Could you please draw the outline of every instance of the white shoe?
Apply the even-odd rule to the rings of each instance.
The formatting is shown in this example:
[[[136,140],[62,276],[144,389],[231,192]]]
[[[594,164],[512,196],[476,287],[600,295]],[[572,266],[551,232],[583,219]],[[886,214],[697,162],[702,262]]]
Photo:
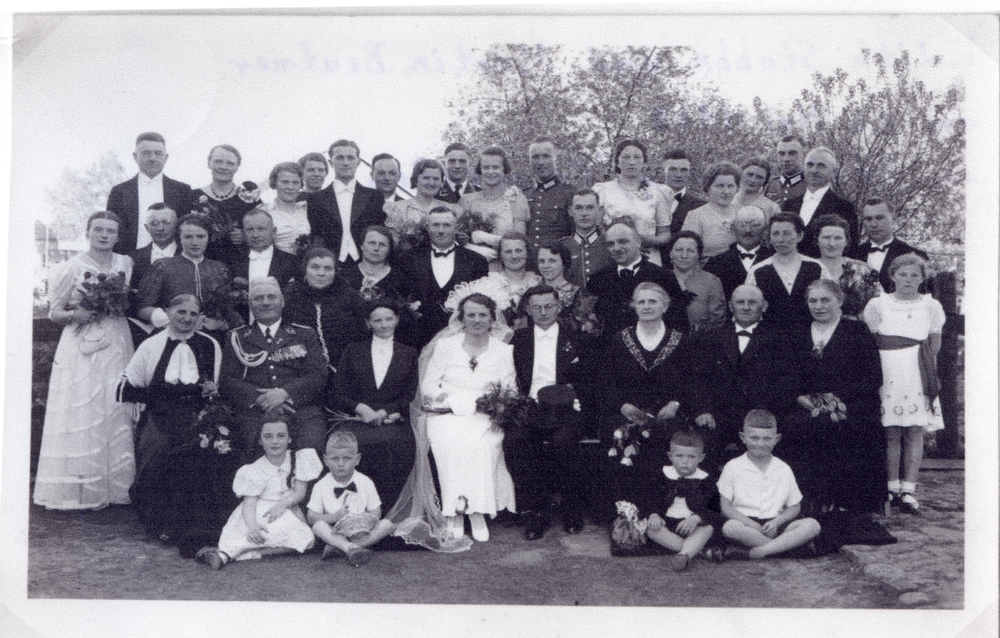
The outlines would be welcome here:
[[[461,539],[464,535],[464,516],[460,515],[447,517],[449,534],[454,539]]]
[[[489,530],[483,514],[481,513],[474,513],[469,515],[473,539],[479,542],[485,542],[489,540]]]

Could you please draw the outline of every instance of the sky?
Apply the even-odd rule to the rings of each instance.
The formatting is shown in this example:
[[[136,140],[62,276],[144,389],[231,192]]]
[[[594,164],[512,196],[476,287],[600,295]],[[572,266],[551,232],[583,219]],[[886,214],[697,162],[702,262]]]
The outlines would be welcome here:
[[[811,81],[811,74],[843,68],[854,76],[870,73],[862,61],[861,48],[871,48],[891,59],[904,49],[924,61],[922,77],[935,89],[969,82],[982,52],[970,35],[969,18],[922,16],[535,16],[125,15],[16,16],[15,20],[12,211],[46,220],[49,215],[43,195],[65,168],[82,169],[110,149],[120,158],[130,176],[137,170],[131,157],[136,134],[153,129],[165,135],[170,158],[164,173],[198,187],[208,183],[207,151],[218,142],[235,145],[245,158],[237,179],[263,182],[274,164],[328,148],[330,141],[344,137],[358,141],[365,159],[387,150],[403,160],[404,187],[413,161],[443,151],[442,133],[454,114],[444,105],[469,83],[479,50],[498,42],[537,42],[579,48],[596,45],[688,45],[698,54],[695,81],[718,88],[729,100],[749,107],[757,95],[769,106],[786,108]],[[935,70],[928,67],[933,54],[944,60]]]

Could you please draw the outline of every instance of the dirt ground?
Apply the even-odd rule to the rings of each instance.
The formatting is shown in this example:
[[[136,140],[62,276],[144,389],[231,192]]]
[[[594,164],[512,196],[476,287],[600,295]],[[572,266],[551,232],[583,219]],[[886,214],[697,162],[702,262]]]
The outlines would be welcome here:
[[[666,557],[612,558],[606,530],[589,523],[582,534],[570,536],[557,527],[549,531],[541,541],[526,542],[521,528],[492,523],[490,542],[475,544],[471,551],[448,555],[422,551],[380,552],[369,565],[354,569],[341,560],[321,562],[318,552],[231,564],[219,572],[180,557],[175,548],[145,539],[131,507],[111,507],[98,512],[78,513],[54,512],[31,506],[28,598],[49,598],[388,603],[554,605],[834,608],[895,608],[895,597],[841,553],[812,560],[776,560],[758,563],[732,561],[719,566],[696,560],[687,572],[677,574],[669,570]]]

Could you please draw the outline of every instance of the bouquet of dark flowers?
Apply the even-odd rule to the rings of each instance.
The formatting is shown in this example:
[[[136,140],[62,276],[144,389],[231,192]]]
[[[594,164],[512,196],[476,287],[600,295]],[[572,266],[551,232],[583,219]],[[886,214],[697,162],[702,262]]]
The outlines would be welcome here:
[[[489,416],[494,429],[502,430],[508,427],[521,425],[525,423],[530,409],[536,402],[530,398],[522,396],[513,388],[506,387],[499,383],[493,382],[487,388],[487,392],[476,400],[476,410]]]
[[[228,454],[232,449],[230,438],[234,419],[234,414],[232,409],[222,401],[211,399],[199,413],[196,418],[197,438],[196,443],[201,449],[214,451],[218,455]]]
[[[323,243],[321,239],[311,235],[304,234],[298,236],[295,240],[295,254],[301,257],[305,252],[314,247],[322,247]]]
[[[458,243],[464,244],[472,241],[473,232],[478,231],[493,233],[494,227],[493,221],[486,219],[480,214],[469,210],[465,210],[458,221],[456,231],[456,235],[461,238]]]
[[[224,320],[228,321],[229,317],[233,315],[237,303],[247,304],[249,299],[248,290],[249,283],[247,279],[239,277],[233,280],[232,284],[228,288],[224,286],[218,286],[207,291],[203,292],[202,313],[206,318]]]
[[[573,322],[577,327],[580,332],[596,337],[601,335],[603,327],[602,321],[597,315],[595,311],[597,296],[581,291],[577,296],[570,310]]]
[[[425,224],[424,220],[417,221],[407,218],[394,221],[394,230],[398,233],[399,239],[395,250],[400,253],[415,249],[420,250],[430,246],[430,241]]]
[[[612,525],[611,534],[612,541],[625,550],[633,550],[646,543],[646,537],[647,521],[638,519],[638,509],[636,505],[628,501],[621,500],[616,502],[616,506],[618,514]]]
[[[192,210],[192,214],[200,215],[206,217],[209,223],[211,230],[209,236],[209,243],[214,244],[224,238],[229,237],[232,230],[236,228],[236,224],[224,211],[220,210],[215,201],[203,194],[199,198]]]
[[[811,417],[817,417],[823,414],[828,414],[831,421],[836,422],[843,421],[847,419],[846,406],[837,396],[832,393],[815,393],[806,396],[808,400],[812,405]]]
[[[614,431],[614,443],[608,451],[608,457],[621,457],[620,464],[627,466],[633,466],[633,458],[637,455],[644,440],[649,439],[651,427],[655,420],[652,415],[646,414],[644,418],[638,421],[628,420]]]
[[[95,322],[107,317],[123,317],[129,305],[129,293],[134,292],[128,285],[125,273],[121,271],[111,275],[100,273],[95,275],[87,270],[78,290],[81,295],[81,300],[76,306],[68,305],[65,309],[69,310],[79,307],[96,313]],[[77,332],[83,328],[82,324],[77,326]]]

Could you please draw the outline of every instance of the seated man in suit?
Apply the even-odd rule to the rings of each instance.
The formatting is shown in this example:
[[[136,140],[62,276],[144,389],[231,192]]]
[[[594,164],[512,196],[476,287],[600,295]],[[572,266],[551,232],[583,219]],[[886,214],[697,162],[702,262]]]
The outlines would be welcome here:
[[[139,173],[131,179],[114,186],[109,193],[106,209],[117,214],[121,220],[118,239],[114,249],[117,253],[128,255],[150,243],[151,238],[145,226],[147,212],[154,203],[164,203],[180,217],[191,211],[191,187],[187,184],[165,177],[162,172],[168,157],[163,136],[153,131],[137,136],[133,158],[139,167]]]
[[[138,319],[138,291],[139,285],[152,263],[161,258],[173,257],[178,253],[176,240],[177,218],[176,212],[163,203],[158,201],[149,207],[146,217],[145,228],[152,239],[151,243],[133,252],[132,257],[134,262],[130,286],[133,290],[130,305],[130,327],[135,347],[153,330],[153,326]]]
[[[540,284],[528,289],[524,295],[532,325],[516,330],[512,342],[518,391],[538,401],[525,424],[506,432],[503,444],[505,460],[514,482],[518,510],[527,517],[526,538],[531,541],[541,538],[551,522],[548,510],[551,496],[558,492],[562,495],[563,523],[566,533],[579,533],[582,528],[582,494],[584,481],[578,444],[583,434],[578,412],[573,409],[574,391],[570,385],[581,380],[583,348],[572,328],[557,321],[561,307],[557,292],[551,286]]]
[[[311,235],[322,240],[324,246],[338,255],[338,261],[341,267],[356,263],[360,260],[359,248],[364,238],[364,230],[371,225],[382,225],[386,217],[383,211],[384,197],[377,191],[357,183],[356,174],[360,161],[360,149],[355,142],[348,140],[337,140],[329,148],[330,160],[336,177],[328,187],[307,196],[307,213]]]
[[[835,214],[847,221],[850,227],[849,236],[851,243],[845,250],[845,254],[852,254],[856,248],[859,231],[857,215],[853,204],[837,195],[831,189],[832,182],[840,165],[831,150],[825,147],[816,147],[806,155],[805,170],[806,191],[803,196],[787,200],[782,207],[782,211],[795,213],[799,215],[806,227],[804,237],[798,248],[801,254],[818,259],[820,255],[817,239],[819,228],[817,223],[820,217],[827,214]]]
[[[422,347],[428,343],[436,333],[448,324],[450,314],[443,305],[449,294],[458,283],[472,281],[488,275],[488,264],[485,258],[477,253],[457,245],[455,239],[457,228],[457,219],[453,210],[442,205],[430,210],[426,222],[431,246],[422,250],[415,249],[406,254],[403,269],[420,304],[419,309],[421,315],[413,331],[413,346]]]
[[[665,153],[663,165],[666,184],[673,192],[673,198],[671,202],[671,219],[670,224],[671,234],[675,235],[681,230],[688,212],[705,204],[708,200],[700,194],[689,188],[689,181],[692,175],[691,170],[691,161],[687,153],[681,149],[674,149]],[[664,264],[669,263],[668,255],[664,254]]]
[[[878,272],[883,289],[887,294],[894,291],[895,285],[889,275],[889,266],[896,257],[912,252],[926,260],[928,256],[925,252],[902,241],[895,237],[894,217],[887,202],[879,198],[873,198],[866,201],[862,212],[861,221],[868,238],[858,246],[857,258],[866,262]]]
[[[735,289],[729,303],[734,322],[700,334],[695,345],[696,370],[691,381],[696,406],[692,411],[703,436],[707,438],[706,452],[713,472],[739,453],[739,434],[744,416],[750,409],[764,408],[783,415],[794,407],[796,396],[791,361],[782,333],[768,329],[760,323],[768,305],[757,286],[743,284]]]
[[[399,160],[387,153],[379,153],[372,160],[371,177],[376,186],[376,190],[383,196],[385,202],[398,201],[404,199],[396,193],[397,186],[401,176],[401,168]]]
[[[270,212],[258,206],[243,217],[242,228],[245,240],[245,247],[238,247],[239,252],[228,265],[233,279],[242,278],[247,282],[272,276],[282,288],[296,276],[299,266],[298,257],[275,249],[273,242],[276,230]],[[252,322],[248,305],[240,303],[235,309],[245,320]]]
[[[598,194],[591,189],[578,189],[573,193],[570,213],[573,223],[573,234],[561,239],[559,243],[569,249],[572,261],[569,271],[564,273],[565,278],[572,284],[583,287],[591,275],[613,263],[599,225],[603,215],[603,210],[600,206]]]
[[[774,251],[763,243],[766,227],[765,214],[759,207],[750,205],[737,210],[733,226],[737,239],[726,252],[709,259],[704,268],[705,271],[716,275],[721,281],[726,299],[730,298],[736,287],[744,283],[751,267],[770,256]]]
[[[666,271],[643,257],[641,251],[641,239],[631,220],[627,218],[620,218],[610,225],[605,232],[605,240],[610,254],[615,263],[595,273],[587,282],[587,291],[598,298],[594,309],[603,324],[602,338],[606,340],[622,329],[635,324],[636,316],[631,306],[633,292],[638,283],[648,281],[657,283],[665,289],[672,299],[664,319],[668,326],[685,332],[688,327],[686,310],[687,304],[675,278],[667,276]]]
[[[803,173],[803,163],[806,147],[805,141],[797,135],[786,135],[779,140],[776,146],[777,163],[780,173],[771,179],[765,187],[765,196],[777,203],[780,208],[786,201],[803,196],[806,190],[806,184]]]
[[[446,146],[443,163],[446,170],[445,179],[436,198],[452,204],[457,204],[463,194],[481,191],[479,187],[468,181],[469,170],[472,164],[471,154],[467,146],[461,143],[453,143]]]
[[[291,444],[294,449],[311,448],[322,450],[325,444],[326,424],[320,405],[323,399],[321,395],[327,380],[327,366],[317,333],[310,327],[281,322],[284,300],[280,287],[273,277],[251,280],[249,287],[249,303],[255,319],[253,324],[233,329],[224,344],[219,387],[220,394],[234,410],[241,431],[232,438],[246,464],[259,457],[258,436],[266,414],[273,410],[287,414],[290,421]]]

